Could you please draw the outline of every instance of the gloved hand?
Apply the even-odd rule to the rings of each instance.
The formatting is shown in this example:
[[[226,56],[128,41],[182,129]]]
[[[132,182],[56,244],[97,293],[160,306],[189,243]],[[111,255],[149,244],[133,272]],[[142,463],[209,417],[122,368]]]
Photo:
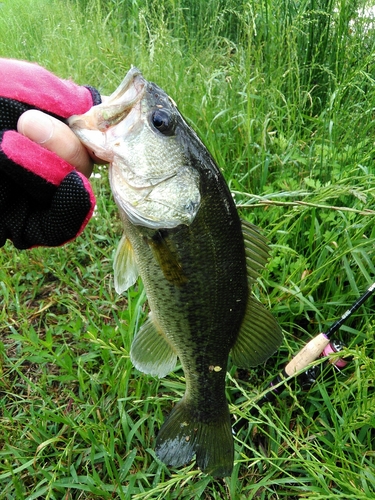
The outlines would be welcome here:
[[[17,248],[24,249],[36,246],[57,246],[73,239],[81,233],[91,216],[95,205],[95,199],[90,185],[87,179],[71,165],[55,154],[17,132],[17,122],[22,113],[30,109],[40,110],[62,121],[74,114],[84,113],[93,106],[101,102],[100,94],[92,87],[81,87],[70,81],[60,79],[45,69],[35,64],[8,59],[0,59],[0,246],[4,245],[6,239],[11,239]]]

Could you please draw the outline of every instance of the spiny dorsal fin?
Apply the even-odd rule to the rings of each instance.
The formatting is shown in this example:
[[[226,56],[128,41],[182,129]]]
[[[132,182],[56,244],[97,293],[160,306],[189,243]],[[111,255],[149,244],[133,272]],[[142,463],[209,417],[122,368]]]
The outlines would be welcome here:
[[[137,266],[135,260],[134,252],[129,240],[124,233],[117,248],[114,259],[114,279],[115,289],[118,294],[120,294],[125,291],[136,282],[138,275],[139,275]]]
[[[277,349],[281,343],[283,338],[282,332],[280,327],[269,311],[256,299],[251,295],[248,300],[246,311],[236,342],[232,349],[231,354],[233,363],[242,368],[248,368],[259,364],[267,360]]]
[[[137,369],[145,373],[161,378],[165,376],[174,369],[177,361],[177,356],[175,352],[165,336],[159,332],[153,320],[151,312],[148,318],[135,336],[131,346],[130,357],[133,364]]]
[[[257,279],[260,270],[264,268],[269,258],[269,249],[266,238],[260,233],[258,228],[247,221],[241,220],[246,256],[247,272],[250,284]]]

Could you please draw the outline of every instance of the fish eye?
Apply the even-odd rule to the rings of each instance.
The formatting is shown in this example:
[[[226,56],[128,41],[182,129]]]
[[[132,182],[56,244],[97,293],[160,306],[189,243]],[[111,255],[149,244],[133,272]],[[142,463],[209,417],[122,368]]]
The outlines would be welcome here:
[[[174,121],[172,118],[171,114],[167,111],[163,109],[157,109],[152,113],[151,120],[152,124],[157,130],[163,134],[168,136],[173,135],[174,131]]]

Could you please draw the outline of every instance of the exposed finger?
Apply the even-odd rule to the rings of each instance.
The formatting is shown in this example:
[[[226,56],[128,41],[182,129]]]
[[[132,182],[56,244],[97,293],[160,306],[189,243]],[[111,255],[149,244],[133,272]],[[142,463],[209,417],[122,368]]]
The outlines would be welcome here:
[[[29,110],[22,114],[18,121],[18,132],[47,149],[55,153],[73,166],[87,177],[91,175],[93,167],[93,162],[87,150],[68,126],[55,118],[38,110]]]

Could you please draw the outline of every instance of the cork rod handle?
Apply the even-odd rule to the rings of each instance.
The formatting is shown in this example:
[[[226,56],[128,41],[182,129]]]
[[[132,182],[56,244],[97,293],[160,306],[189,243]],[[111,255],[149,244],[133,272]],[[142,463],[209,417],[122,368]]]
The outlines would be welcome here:
[[[284,371],[287,376],[293,376],[294,374],[302,369],[307,367],[310,363],[318,358],[330,341],[328,337],[324,333],[320,333],[305,345],[293,358],[286,366]]]

